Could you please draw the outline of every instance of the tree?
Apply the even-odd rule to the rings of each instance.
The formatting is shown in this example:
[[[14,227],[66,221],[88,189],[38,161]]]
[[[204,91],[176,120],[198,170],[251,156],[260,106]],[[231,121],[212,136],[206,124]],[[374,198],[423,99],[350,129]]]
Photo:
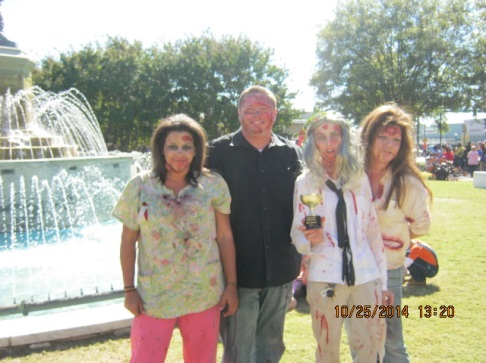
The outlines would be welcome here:
[[[447,123],[447,119],[446,115],[442,112],[437,112],[430,116],[434,117],[433,118],[435,123],[436,123],[439,135],[439,145],[442,146],[442,135],[450,131],[450,127]],[[416,144],[419,145],[419,143]]]
[[[287,71],[276,66],[271,63],[272,51],[266,49],[244,37],[223,36],[219,41],[210,34],[206,32],[200,37],[192,37],[167,45],[164,49],[165,54],[170,54],[169,77],[173,83],[172,92],[172,97],[177,109],[169,111],[185,112],[197,119],[202,123],[208,134],[208,138],[213,138],[221,134],[236,130],[239,126],[237,115],[237,100],[242,90],[253,84],[259,84],[267,87],[273,91],[278,98],[279,106],[279,115],[276,130],[282,132],[300,112],[292,110],[290,101],[295,97],[295,93],[289,93],[285,85],[285,80],[288,75]]]
[[[4,33],[3,32],[4,24],[3,19],[3,17],[0,11],[0,34]],[[1,7],[1,3],[4,1],[2,0],[0,0],[0,5]]]
[[[42,61],[42,68],[34,72],[34,82],[42,88],[56,92],[72,87],[79,89],[86,97],[95,112],[106,140],[125,150],[147,145],[155,125],[160,118],[177,113],[185,113],[202,123],[210,139],[238,128],[237,101],[242,90],[253,84],[265,85],[276,94],[279,104],[279,116],[275,128],[277,132],[283,133],[300,111],[293,109],[291,105],[296,94],[289,92],[286,86],[287,71],[271,63],[273,52],[243,37],[224,36],[219,40],[206,31],[202,36],[190,38],[145,49],[136,41],[132,44],[121,38],[109,38],[105,46],[90,43],[80,51],[61,54],[59,60],[48,58]]]
[[[377,106],[393,100],[406,108],[417,117],[427,116],[438,110],[459,108],[464,100],[461,96],[460,80],[465,66],[467,50],[465,44],[469,41],[473,26],[470,22],[471,1],[457,0],[349,0],[338,4],[334,20],[327,24],[318,35],[317,52],[318,63],[317,69],[310,82],[316,89],[322,107],[334,108],[358,122],[370,111]]]
[[[469,51],[466,55],[466,70],[462,73],[464,77],[462,81],[464,88],[463,92],[465,100],[466,107],[472,110],[474,114],[479,111],[486,111],[486,70],[485,65],[486,43],[486,0],[476,0],[475,5],[471,14],[471,18],[475,28],[471,35],[470,47]]]
[[[132,44],[122,38],[109,38],[104,48],[97,43],[88,45],[78,52],[61,53],[59,61],[49,57],[42,61],[42,69],[34,71],[33,75],[34,83],[44,89],[57,92],[73,87],[81,91],[86,97],[99,121],[101,129],[107,142],[118,146],[124,145],[136,148],[142,139],[146,141],[146,135],[141,135],[145,129],[153,129],[144,125],[146,113],[143,106],[147,101],[147,93],[143,92],[140,83],[140,76],[146,54],[140,42],[136,41]]]

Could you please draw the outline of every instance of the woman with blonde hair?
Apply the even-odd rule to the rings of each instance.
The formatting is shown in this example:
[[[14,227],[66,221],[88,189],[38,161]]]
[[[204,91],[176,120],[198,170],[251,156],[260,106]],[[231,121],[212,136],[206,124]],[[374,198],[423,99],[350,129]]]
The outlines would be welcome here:
[[[371,198],[371,191],[357,154],[358,141],[353,139],[348,122],[336,113],[318,114],[309,125],[304,155],[307,168],[297,179],[294,192],[294,218],[291,232],[292,242],[300,253],[306,255],[308,260],[307,287],[307,300],[310,305],[313,331],[317,344],[315,362],[339,362],[341,332],[344,319],[349,322],[348,337],[351,350],[355,352],[358,362],[381,362],[384,354],[385,327],[384,320],[379,318],[379,314],[370,314],[374,309],[383,304],[393,304],[393,295],[386,291],[386,262],[375,210]],[[310,210],[302,200],[304,195],[313,195],[318,203],[313,209],[322,222],[314,226],[304,224]],[[366,306],[371,309],[368,314],[358,308]]]

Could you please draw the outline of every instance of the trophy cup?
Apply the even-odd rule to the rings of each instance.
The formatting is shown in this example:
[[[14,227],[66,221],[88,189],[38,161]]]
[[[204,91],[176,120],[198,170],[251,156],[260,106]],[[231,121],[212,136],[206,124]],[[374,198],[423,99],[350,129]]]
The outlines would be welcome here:
[[[321,194],[315,193],[310,194],[305,194],[300,196],[302,203],[308,207],[310,211],[309,215],[305,217],[305,223],[306,229],[313,229],[322,228],[321,221],[321,217],[317,215],[314,215],[313,210],[322,200]]]

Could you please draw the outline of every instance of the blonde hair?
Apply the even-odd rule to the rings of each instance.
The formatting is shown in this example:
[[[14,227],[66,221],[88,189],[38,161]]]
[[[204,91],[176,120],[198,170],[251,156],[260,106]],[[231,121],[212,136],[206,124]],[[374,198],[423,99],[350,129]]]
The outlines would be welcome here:
[[[318,179],[327,178],[321,159],[320,153],[315,144],[314,133],[323,123],[327,122],[339,126],[342,132],[342,140],[338,150],[336,162],[338,174],[342,179],[344,185],[358,179],[362,174],[363,169],[358,157],[358,141],[351,131],[349,124],[341,115],[331,112],[321,112],[311,117],[310,122],[307,127],[307,142],[304,149],[304,159],[307,167],[313,176]]]

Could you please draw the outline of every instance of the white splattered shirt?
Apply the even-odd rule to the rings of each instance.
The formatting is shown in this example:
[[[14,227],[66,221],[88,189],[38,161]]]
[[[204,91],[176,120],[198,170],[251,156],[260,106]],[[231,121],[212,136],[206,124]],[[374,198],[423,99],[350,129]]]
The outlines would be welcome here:
[[[338,247],[335,211],[338,200],[337,195],[325,185],[325,180],[318,181],[307,171],[297,179],[294,192],[294,218],[291,232],[292,242],[300,253],[310,257],[308,281],[323,282],[341,284],[345,284],[342,278],[342,249]],[[382,289],[386,291],[387,271],[383,243],[378,225],[378,221],[372,199],[371,189],[367,178],[364,174],[354,183],[352,187],[343,189],[343,193],[346,204],[348,231],[356,279],[354,284],[358,285],[380,278]],[[308,207],[304,206],[300,199],[300,194],[321,193],[323,202],[315,208],[314,213],[326,218],[323,223],[324,243],[312,247],[301,231],[296,228],[302,225],[302,221],[309,212]]]
[[[389,170],[380,181],[380,190],[374,201],[375,206],[377,213],[388,265],[388,269],[396,269],[402,267],[405,261],[405,255],[410,243],[410,231],[418,236],[426,234],[430,230],[431,218],[428,208],[427,199],[428,195],[427,191],[418,179],[412,176],[406,176],[405,181],[404,198],[402,207],[398,208],[395,192],[393,193],[387,209],[383,209],[385,198],[391,186],[392,176]]]

